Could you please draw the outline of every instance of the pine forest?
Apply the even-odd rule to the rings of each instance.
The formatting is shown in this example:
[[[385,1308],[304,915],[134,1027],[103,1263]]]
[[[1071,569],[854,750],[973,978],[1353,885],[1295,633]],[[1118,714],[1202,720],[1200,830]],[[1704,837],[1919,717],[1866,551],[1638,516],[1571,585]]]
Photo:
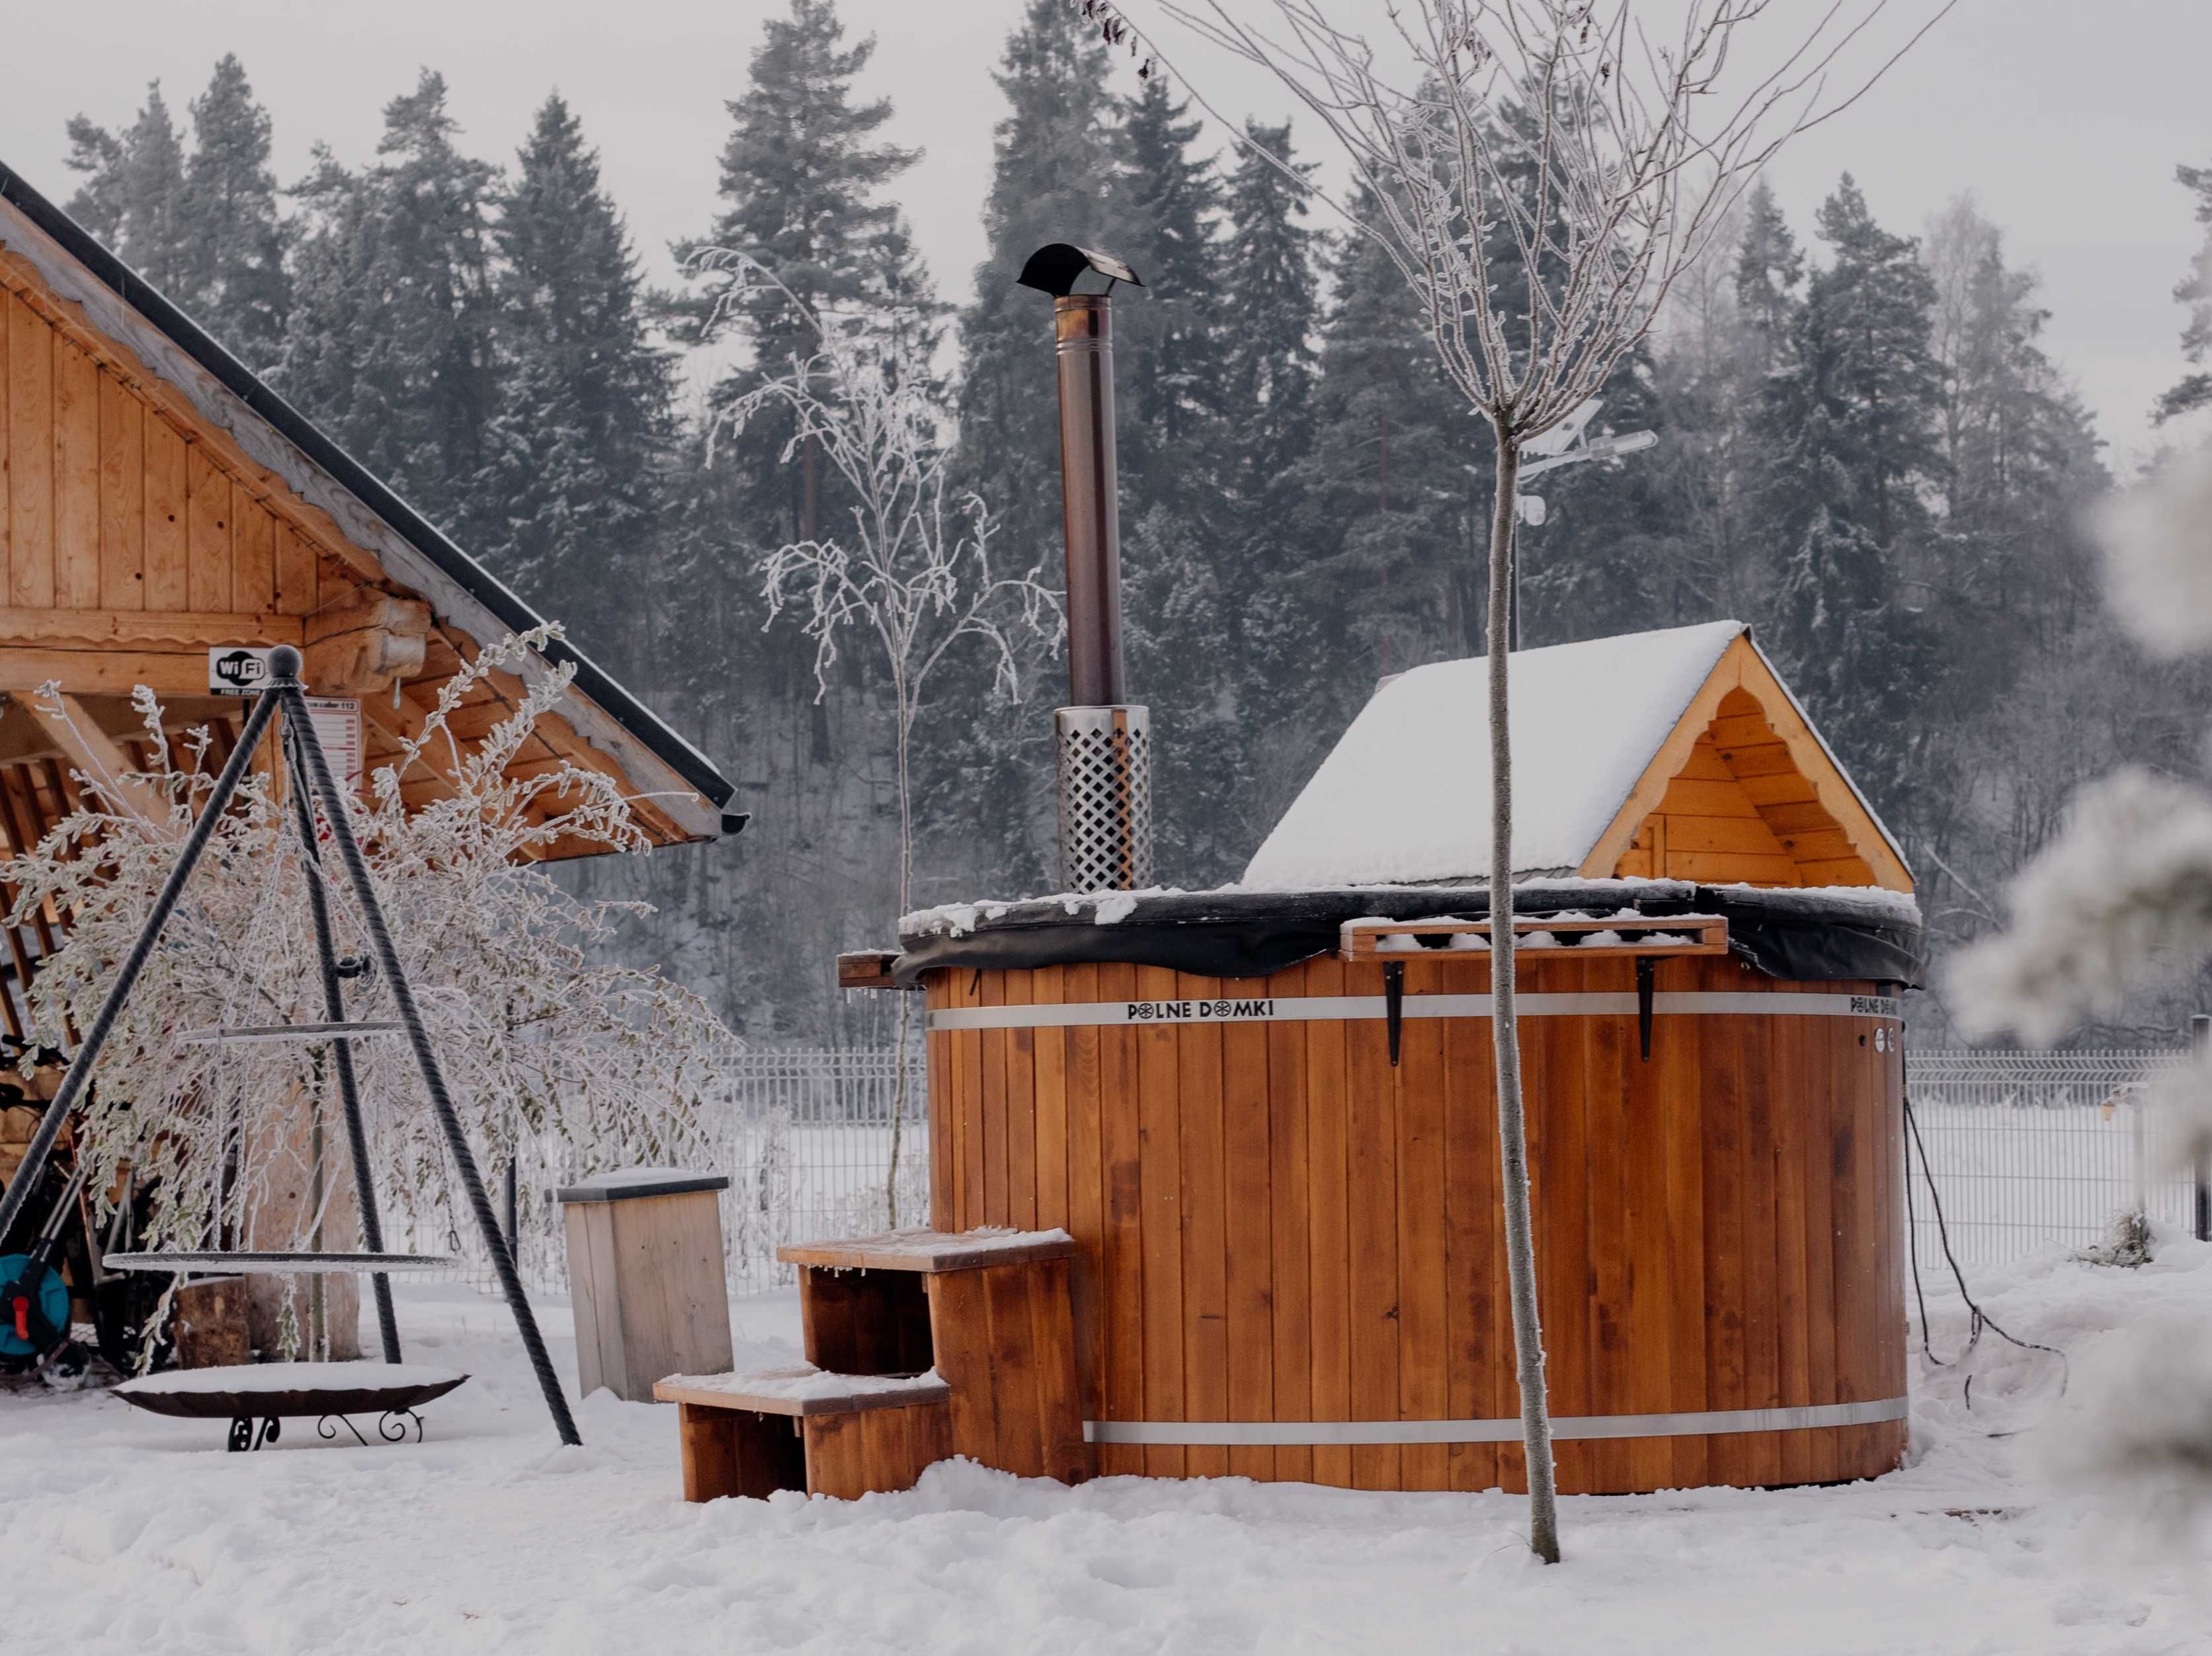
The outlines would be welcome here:
[[[857,320],[942,421],[952,490],[987,508],[994,568],[1057,584],[1060,508],[1045,312],[1012,278],[1033,248],[1060,239],[1111,250],[1143,274],[1146,293],[1117,308],[1122,539],[1133,698],[1152,707],[1161,883],[1195,889],[1236,880],[1253,849],[1382,675],[1483,651],[1490,448],[1481,424],[1445,382],[1402,278],[1376,249],[1309,209],[1299,126],[1254,125],[1225,143],[1164,74],[1144,78],[1068,25],[1066,0],[1034,0],[1003,48],[986,259],[973,273],[925,269],[896,198],[913,155],[890,142],[892,107],[857,90],[873,49],[823,0],[798,0],[765,27],[674,284],[653,285],[577,113],[551,94],[514,155],[479,154],[434,69],[390,100],[373,156],[319,150],[305,177],[275,175],[270,119],[233,55],[179,113],[154,85],[140,109],[72,121],[73,215],[727,769],[754,823],[737,842],[564,872],[584,895],[647,897],[660,911],[635,945],[755,1039],[861,1044],[889,1038],[882,996],[840,995],[832,956],[892,941],[898,905],[900,698],[883,660],[854,647],[823,654],[764,569],[778,547],[837,539],[856,508],[851,480],[755,391],[815,354],[824,318]],[[2010,877],[2052,836],[2076,787],[2117,762],[2191,770],[2205,670],[2142,655],[2107,616],[2083,511],[2116,484],[2064,366],[2045,353],[2039,289],[1961,178],[1950,206],[1922,226],[1896,224],[1845,174],[1808,222],[1792,222],[1764,186],[1745,197],[1654,338],[1613,375],[1595,429],[1657,433],[1652,451],[1554,478],[1547,522],[1520,533],[1525,645],[1730,617],[1746,619],[1914,863],[1936,960],[1999,925]],[[1051,717],[1066,681],[1050,630],[1008,630],[1012,655],[954,647],[913,717],[914,901],[1052,890]],[[2178,277],[2185,326],[2162,417],[2212,402],[2211,250]],[[2087,1044],[2158,1044],[2202,999],[2185,983],[2076,1035]],[[2172,205],[2212,223],[2212,169],[2181,166]],[[697,385],[685,366],[712,344],[738,366]],[[1930,995],[1914,1038],[1950,1039],[1947,1011]]]

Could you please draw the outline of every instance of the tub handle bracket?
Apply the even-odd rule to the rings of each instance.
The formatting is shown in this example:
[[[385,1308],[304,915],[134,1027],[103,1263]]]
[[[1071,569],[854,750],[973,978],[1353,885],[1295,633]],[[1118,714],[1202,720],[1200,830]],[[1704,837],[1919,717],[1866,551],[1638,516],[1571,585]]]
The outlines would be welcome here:
[[[1405,965],[1401,961],[1389,961],[1383,965],[1388,1047],[1390,1063],[1395,1069],[1400,1062]]]
[[[1647,1062],[1650,1059],[1656,960],[1655,956],[1643,955],[1635,959],[1640,1052],[1643,1060]]]

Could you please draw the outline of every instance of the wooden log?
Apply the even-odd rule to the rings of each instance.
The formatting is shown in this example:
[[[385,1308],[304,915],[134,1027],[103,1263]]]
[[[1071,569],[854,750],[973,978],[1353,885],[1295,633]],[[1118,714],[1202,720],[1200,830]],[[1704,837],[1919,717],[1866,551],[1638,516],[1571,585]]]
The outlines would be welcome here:
[[[179,1285],[172,1300],[170,1333],[175,1365],[183,1368],[221,1367],[245,1364],[252,1361],[249,1301],[246,1278],[222,1276]]]

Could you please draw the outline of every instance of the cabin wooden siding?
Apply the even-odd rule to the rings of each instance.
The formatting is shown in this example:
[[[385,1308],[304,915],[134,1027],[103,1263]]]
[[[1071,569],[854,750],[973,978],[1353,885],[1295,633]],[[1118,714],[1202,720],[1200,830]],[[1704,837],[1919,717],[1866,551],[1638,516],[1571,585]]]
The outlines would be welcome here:
[[[1766,886],[1876,886],[1910,892],[1912,878],[1893,844],[1746,636],[1736,641],[1632,792],[1629,801],[1577,873],[1592,877],[1645,877]]]
[[[1103,1422],[1507,1419],[1517,1413],[1504,1260],[1490,1026],[1484,1019],[1407,1019],[1395,1068],[1381,1018],[933,1031],[928,1033],[933,1223],[939,1228],[1065,1227],[1076,1239],[1076,1353],[1087,1419]],[[1888,1400],[1905,1393],[1900,1054],[1857,1016],[1660,1015],[1644,1061],[1633,1014],[1524,1020],[1534,1207],[1553,1410],[1561,1416],[1695,1412]],[[1899,1464],[1905,1422],[1559,1444],[1561,1489],[1595,1494],[1722,1482],[1750,1486],[1875,1476]],[[1097,1446],[1099,1474],[1232,1475],[1385,1489],[1523,1488],[1517,1446]],[[1382,966],[1320,958],[1261,980],[1225,981],[1116,964],[927,974],[931,1008],[1148,999],[1382,996]],[[1873,983],[1783,983],[1724,957],[1660,961],[1659,991],[1872,993]],[[1525,959],[1524,993],[1633,992],[1632,962]],[[1406,996],[1487,991],[1486,961],[1407,961]]]
[[[0,695],[27,697],[52,679],[86,703],[111,730],[126,720],[121,699],[144,685],[171,706],[196,703],[204,718],[218,710],[205,699],[205,661],[210,645],[292,643],[307,653],[309,691],[361,698],[367,766],[373,770],[422,730],[444,684],[482,642],[442,623],[324,512],[295,493],[122,344],[87,323],[80,307],[55,295],[22,256],[0,250]],[[618,764],[557,714],[542,715],[507,774],[518,779],[570,762],[629,781]],[[511,715],[525,687],[503,673],[477,685],[449,723],[465,747]],[[634,807],[655,843],[678,843],[695,837],[648,799]],[[419,766],[403,780],[403,799],[416,807],[451,793],[446,779]],[[546,797],[535,808],[540,820],[559,815],[560,800]],[[594,849],[563,843],[556,856]],[[0,764],[21,762],[21,742]]]

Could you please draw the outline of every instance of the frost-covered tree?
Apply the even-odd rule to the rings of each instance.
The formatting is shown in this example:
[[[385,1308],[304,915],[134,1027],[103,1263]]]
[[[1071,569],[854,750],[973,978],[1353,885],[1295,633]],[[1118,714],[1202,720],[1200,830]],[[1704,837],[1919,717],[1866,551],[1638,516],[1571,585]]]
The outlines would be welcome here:
[[[569,763],[510,780],[506,770],[569,679],[537,660],[542,630],[487,648],[448,681],[419,734],[374,775],[352,823],[465,1130],[483,1161],[518,1164],[527,1254],[546,1269],[559,1255],[545,1196],[555,1185],[621,1166],[698,1160],[712,1152],[704,1099],[735,1041],[698,998],[654,973],[599,958],[621,907],[576,899],[538,861],[550,849],[640,852],[649,845],[617,781]],[[151,1192],[145,1247],[352,1248],[352,1186],[333,1075],[324,1049],[303,1044],[185,1044],[181,1033],[226,1026],[322,1022],[325,1008],[306,882],[326,882],[340,956],[371,953],[341,872],[304,861],[278,770],[250,771],[112,1029],[76,1134],[92,1190]],[[81,776],[83,804],[1,868],[16,925],[49,904],[72,916],[65,939],[30,985],[36,1037],[66,1052],[100,1009],[115,967],[139,934],[216,776],[205,728],[173,736],[149,693],[137,696],[151,762],[142,773]],[[374,1186],[393,1227],[442,1242],[468,1227],[455,1174],[404,1042],[360,1041],[356,1049]],[[471,691],[496,673],[528,684],[510,716],[469,750],[447,728]],[[372,974],[349,988],[349,1014],[366,1021],[392,1016],[389,987]],[[277,1191],[304,1185],[320,1199],[289,1203]]]
[[[2064,827],[2022,872],[2009,891],[2010,924],[1959,959],[1951,983],[1959,1016],[1971,1033],[2013,1030],[2029,1041],[2051,1042],[2087,1017],[2117,1013],[2130,989],[2212,956],[2212,786],[2132,765],[2115,770],[2079,790]],[[2212,1352],[2201,1327],[2149,1325],[2137,1331],[2089,1376],[2049,1434],[2048,1463],[2067,1480],[2109,1495],[2136,1519],[2212,1507]],[[2110,560],[2111,600],[2122,622],[2150,650],[2166,656],[2212,652],[2212,450],[2197,450],[2169,461],[2152,479],[2106,506],[2098,526]],[[2212,1166],[2212,1053],[2202,1051],[2162,1095],[2177,1118],[2169,1137],[2183,1166]]]
[[[915,841],[914,739],[933,679],[968,640],[1008,700],[1018,702],[1023,661],[1015,634],[1051,638],[1060,617],[1060,596],[1038,582],[1041,560],[1017,576],[994,568],[992,515],[981,497],[951,486],[948,449],[949,412],[934,396],[927,364],[910,332],[861,319],[834,319],[810,310],[787,289],[781,296],[805,321],[818,348],[732,404],[723,417],[730,432],[775,413],[792,422],[785,462],[810,448],[837,475],[853,502],[848,523],[821,539],[787,543],[767,553],[757,564],[771,623],[789,607],[814,645],[816,697],[827,697],[842,646],[853,634],[866,640],[893,697],[900,914],[912,910]],[[911,995],[898,996],[893,1127],[885,1197],[889,1223],[899,1223],[901,1142],[908,1080]],[[774,273],[740,254],[722,260],[732,275],[775,285]],[[727,302],[744,303],[748,287],[732,285]]]
[[[1337,139],[1372,212],[1352,224],[1382,250],[1419,301],[1436,359],[1468,410],[1489,428],[1495,467],[1487,542],[1491,891],[1502,907],[1512,886],[1512,772],[1509,736],[1508,604],[1517,478],[1524,445],[1567,419],[1644,344],[1674,283],[1695,264],[1757,171],[1789,137],[1845,106],[1868,82],[1831,90],[1829,75],[1884,1],[1831,9],[1780,39],[1762,27],[1778,9],[1769,0],[1691,0],[1657,16],[1635,0],[1416,0],[1389,14],[1383,52],[1315,0],[1275,0],[1273,30],[1244,21],[1219,0],[1159,0],[1160,12],[1277,78]],[[1512,949],[1492,959],[1493,1022],[1510,1291],[1531,1501],[1531,1548],[1548,1562],[1559,1558],[1550,1438],[1534,1274]],[[1726,77],[1728,61],[1764,50],[1780,65]]]

